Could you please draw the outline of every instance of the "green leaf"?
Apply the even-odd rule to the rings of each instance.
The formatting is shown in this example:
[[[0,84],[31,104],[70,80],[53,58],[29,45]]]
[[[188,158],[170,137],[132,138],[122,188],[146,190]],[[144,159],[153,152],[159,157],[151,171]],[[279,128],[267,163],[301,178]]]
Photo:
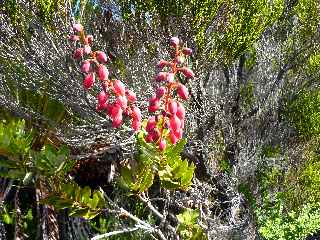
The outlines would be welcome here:
[[[83,218],[90,220],[94,218],[101,213],[99,212],[101,211],[92,211],[88,210],[85,214],[82,215]]]
[[[86,186],[85,187],[81,189],[81,194],[80,192],[81,196],[80,201],[85,204],[87,204],[89,201],[91,195],[91,191],[90,187]]]
[[[72,209],[72,210],[69,214],[69,216],[73,216],[73,217],[77,216],[82,217],[87,214],[88,210],[88,208],[74,208],[76,209]]]

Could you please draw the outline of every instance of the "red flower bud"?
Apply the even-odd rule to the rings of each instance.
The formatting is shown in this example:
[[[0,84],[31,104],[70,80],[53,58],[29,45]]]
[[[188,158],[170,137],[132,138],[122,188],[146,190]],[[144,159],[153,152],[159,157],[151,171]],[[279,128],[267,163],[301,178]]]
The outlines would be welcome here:
[[[156,126],[156,121],[154,116],[150,117],[149,117],[146,127],[146,131],[149,132],[151,132]]]
[[[169,138],[172,144],[176,144],[178,140],[174,133],[172,132],[169,133]]]
[[[100,64],[98,68],[98,77],[101,81],[106,80],[107,80],[109,75],[109,71],[108,71],[107,67],[101,64]]]
[[[165,139],[161,139],[159,143],[159,150],[161,151],[165,150],[166,146],[166,142]]]
[[[95,81],[95,77],[94,73],[89,73],[91,74],[86,75],[83,82],[83,85],[85,89],[89,89],[93,86]]]
[[[192,55],[192,51],[193,52],[191,48],[185,48],[182,50],[183,54],[184,54],[188,56]]]
[[[124,96],[125,94],[125,87],[123,83],[119,80],[115,80],[113,84],[115,94]]]
[[[83,26],[80,24],[78,23],[73,25],[73,30],[75,33],[83,31]]]
[[[81,66],[81,72],[86,73],[88,73],[90,70],[90,61],[87,60],[83,62]]]
[[[99,111],[106,110],[108,106],[108,104],[109,103],[105,102],[101,104],[98,103],[96,107],[96,111]]]
[[[177,93],[180,98],[184,100],[187,100],[188,98],[188,89],[184,86],[186,85],[180,84],[179,85],[177,89]]]
[[[145,136],[145,140],[148,144],[149,143],[153,141],[153,137],[152,134],[148,133],[146,137]]]
[[[84,50],[85,55],[86,54],[90,54],[91,52],[91,47],[89,45],[85,45]]]
[[[179,141],[182,137],[183,132],[181,128],[179,129],[178,130],[174,132],[174,134]]]
[[[70,35],[69,40],[72,41],[79,41],[80,40],[79,36],[75,35]]]
[[[160,87],[156,90],[156,96],[159,100],[166,92],[166,88],[162,86]]]
[[[108,97],[105,91],[101,91],[98,95],[97,99],[98,97],[98,104],[101,105],[105,103],[106,103]]]
[[[170,65],[170,63],[169,62],[164,60],[160,60],[158,64],[157,65],[158,68],[161,69],[162,69],[166,66]]]
[[[136,101],[137,100],[136,95],[133,91],[129,90],[127,90],[126,93],[127,97],[130,103],[131,101],[132,103]]]
[[[185,62],[185,58],[182,56],[177,56],[175,59],[176,63],[179,64],[183,64]]]
[[[166,80],[168,80],[166,81],[170,83],[174,82],[174,78],[175,74],[173,73],[168,73],[167,76]]]
[[[96,53],[96,57],[98,61],[102,63],[106,63],[108,60],[108,58],[105,53],[101,51],[97,51]]]
[[[93,36],[91,35],[87,35],[86,40],[86,41],[90,46],[92,44],[93,40]]]
[[[194,74],[192,70],[186,67],[181,67],[183,68],[177,69],[182,72],[186,78],[193,78],[194,76]]]
[[[160,106],[160,100],[155,96],[154,96],[150,98],[149,103],[148,111],[150,112],[154,112],[158,110]]]
[[[179,118],[175,115],[173,115],[172,117],[171,115],[169,122],[170,120],[170,130],[174,132],[175,132],[180,129],[181,125],[181,122]]]
[[[152,135],[152,138],[154,142],[158,141],[158,140],[160,137],[160,133],[159,129],[155,128],[156,129],[152,129],[154,130],[149,133]]]
[[[171,114],[175,115],[177,111],[177,102],[173,100],[171,100],[168,105],[168,109]]]
[[[109,103],[106,103],[106,108],[105,106],[106,111],[107,112],[105,113],[111,117],[112,115],[113,105]]]
[[[132,122],[132,128],[133,128],[135,132],[139,131],[141,127],[141,121],[136,119],[133,119]]]
[[[116,104],[115,103],[112,107],[111,112],[111,116],[112,118],[116,118],[116,117],[121,115],[121,117],[123,112],[120,105]]]
[[[151,112],[155,112],[159,109],[159,105],[152,105],[148,107],[148,111]]]
[[[122,109],[126,109],[127,107],[127,102],[128,102],[126,97],[124,96],[118,96],[116,99],[115,103],[116,101],[116,105],[117,103],[120,107],[121,106]]]
[[[139,108],[135,106],[134,106],[130,109],[132,109],[132,116],[134,120],[141,120],[141,112]]]
[[[159,72],[155,78],[155,80],[161,82],[161,81],[165,81],[167,77],[167,73],[165,72]]]
[[[117,128],[121,126],[123,117],[121,116],[123,115],[119,115],[113,118],[112,119],[112,126],[113,128]]]
[[[179,45],[179,41],[180,42],[178,37],[172,37],[170,40],[170,45],[175,48]]]
[[[185,109],[183,105],[183,103],[182,105],[179,101],[177,105],[177,110],[176,114],[177,116],[181,121],[184,120],[185,116]]]
[[[79,59],[83,56],[84,52],[84,49],[82,48],[78,48],[74,51],[73,58],[75,59]]]

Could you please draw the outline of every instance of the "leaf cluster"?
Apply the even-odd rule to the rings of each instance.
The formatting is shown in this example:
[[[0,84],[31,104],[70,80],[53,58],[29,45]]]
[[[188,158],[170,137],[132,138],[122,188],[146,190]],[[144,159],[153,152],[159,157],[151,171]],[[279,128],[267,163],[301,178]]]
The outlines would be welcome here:
[[[199,210],[195,210],[187,208],[188,209],[185,209],[183,213],[177,215],[177,220],[178,218],[179,224],[177,230],[182,238],[182,239],[191,240],[203,239],[203,240],[207,239],[207,238],[204,233],[202,228],[197,224],[197,221],[199,217]]]
[[[144,142],[144,133],[140,132],[137,136],[138,152],[136,164],[122,169],[121,175],[124,182],[132,191],[138,192],[142,192],[148,189],[153,183],[155,176],[159,177],[162,186],[167,189],[188,189],[191,185],[195,167],[193,163],[189,164],[187,160],[182,160],[180,155],[183,150],[186,141],[184,140],[179,141],[176,145],[169,144],[165,151],[161,152],[152,144]]]

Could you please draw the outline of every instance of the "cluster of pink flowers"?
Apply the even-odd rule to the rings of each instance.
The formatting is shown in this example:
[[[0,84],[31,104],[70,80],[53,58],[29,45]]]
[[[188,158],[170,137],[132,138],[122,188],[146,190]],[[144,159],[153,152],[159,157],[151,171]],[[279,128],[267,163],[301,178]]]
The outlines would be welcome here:
[[[181,101],[188,100],[188,90],[185,85],[178,81],[177,75],[183,76],[186,80],[194,77],[193,71],[189,68],[185,66],[185,59],[192,54],[192,50],[189,48],[184,48],[180,46],[180,40],[176,37],[172,37],[170,40],[170,44],[174,51],[174,58],[170,61],[160,60],[157,66],[160,71],[155,78],[156,81],[163,85],[158,87],[155,94],[149,99],[149,104],[148,111],[155,114],[149,118],[147,122],[146,129],[147,133],[145,137],[146,142],[153,142],[157,144],[161,152],[166,148],[166,139],[170,140],[172,144],[176,144],[182,137],[183,133],[185,116],[185,109]]]
[[[178,80],[182,78],[187,80],[194,77],[193,71],[185,65],[186,58],[192,54],[191,48],[181,47],[180,40],[176,37],[172,37],[169,42],[173,52],[173,57],[170,61],[160,60],[157,66],[159,71],[155,78],[159,85],[155,93],[149,100],[148,111],[155,114],[148,119],[145,129],[147,133],[144,140],[149,143],[153,142],[162,152],[166,147],[166,141],[170,140],[171,144],[175,144],[182,138],[185,118],[185,109],[182,101],[188,100],[188,89]],[[119,80],[109,79],[109,72],[106,66],[110,58],[102,51],[92,51],[91,47],[93,40],[92,35],[85,35],[82,24],[74,24],[73,28],[74,34],[70,36],[70,40],[76,42],[80,42],[83,46],[76,49],[73,55],[74,59],[82,61],[81,66],[81,70],[84,74],[83,87],[87,90],[93,87],[96,77],[100,80],[100,91],[97,97],[97,111],[105,111],[112,121],[112,126],[116,128],[122,125],[124,116],[131,117],[131,125],[135,132],[141,129],[141,111],[135,104],[137,98],[134,92],[125,88],[124,84]]]
[[[91,47],[93,40],[93,35],[85,35],[85,34],[82,24],[74,24],[73,27],[74,34],[69,37],[70,41],[79,42],[83,46],[76,49],[73,55],[74,59],[82,61],[81,66],[81,71],[85,74],[83,82],[83,87],[87,90],[93,87],[97,76],[100,81],[100,91],[97,97],[97,104],[96,111],[105,111],[112,121],[112,126],[116,128],[121,126],[123,122],[123,118],[127,116],[131,118],[131,125],[135,132],[141,128],[141,110],[135,105],[136,99],[137,101],[136,95],[132,90],[126,89],[125,85],[119,80],[109,79],[109,72],[105,64],[109,62],[109,57],[102,51],[92,51]]]

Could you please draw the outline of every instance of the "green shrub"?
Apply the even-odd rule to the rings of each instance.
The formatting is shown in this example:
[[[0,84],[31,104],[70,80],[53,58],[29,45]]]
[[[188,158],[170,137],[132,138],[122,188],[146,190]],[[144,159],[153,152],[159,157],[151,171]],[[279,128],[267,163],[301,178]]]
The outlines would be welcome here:
[[[288,102],[284,113],[285,117],[293,126],[301,137],[307,139],[318,136],[320,133],[320,93],[319,89],[314,91],[303,91],[297,95],[294,99]]]

